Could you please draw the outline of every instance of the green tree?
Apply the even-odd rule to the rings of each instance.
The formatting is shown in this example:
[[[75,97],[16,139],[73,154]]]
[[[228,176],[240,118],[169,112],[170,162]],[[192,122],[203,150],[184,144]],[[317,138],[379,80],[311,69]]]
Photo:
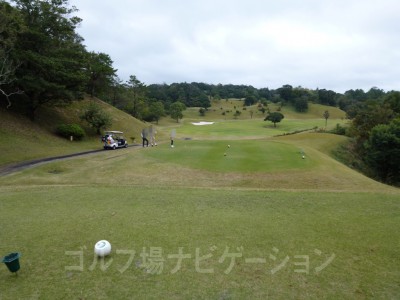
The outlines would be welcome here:
[[[307,112],[308,108],[308,102],[307,98],[303,97],[299,97],[301,98],[296,98],[294,101],[294,106],[296,111],[299,112]]]
[[[152,103],[149,107],[149,113],[152,119],[156,121],[157,125],[160,118],[165,115],[165,111],[163,103],[160,101],[159,101]]]
[[[349,130],[350,135],[356,139],[356,147],[361,151],[364,147],[364,142],[369,139],[370,133],[373,127],[380,124],[387,124],[395,118],[396,114],[388,103],[382,103],[378,101],[370,101],[365,105],[361,106],[356,112]]]
[[[16,80],[15,73],[20,64],[18,60],[13,56],[18,35],[26,29],[23,23],[22,17],[18,10],[7,3],[3,1],[0,1],[0,92],[5,98],[7,102],[7,107],[8,109],[11,105],[10,97],[15,94],[21,94],[22,92],[17,87],[13,86],[13,82]]]
[[[91,96],[91,97],[95,96],[97,90],[104,89],[108,87],[111,87],[113,83],[113,79],[117,70],[112,67],[113,62],[108,54],[102,53],[91,52],[88,53],[87,70],[89,79],[88,84],[88,90]]]
[[[169,108],[170,115],[172,119],[174,119],[178,122],[180,121],[178,120],[183,118],[183,112],[186,108],[186,106],[182,103],[178,101],[173,103],[172,103]]]
[[[387,94],[385,98],[384,96],[384,103],[389,105],[392,110],[398,115],[400,115],[400,92],[396,91],[392,91]]]
[[[365,143],[366,153],[366,162],[374,171],[379,178],[387,183],[396,184],[400,184],[400,118],[392,120],[389,124],[381,124],[372,128],[369,140]]]
[[[278,112],[271,112],[273,113],[269,113],[264,120],[265,121],[271,121],[274,125],[275,128],[277,123],[281,122],[282,119],[284,119],[284,115],[282,113]]]
[[[104,111],[99,105],[94,102],[91,102],[84,110],[80,117],[81,119],[86,121],[91,127],[95,129],[97,134],[101,134],[101,130],[111,126],[112,124],[112,120],[111,115]]]
[[[336,104],[336,93],[333,91],[331,90],[321,89],[319,90],[318,91],[318,100],[320,104],[328,105],[331,106],[335,106]]]
[[[285,100],[285,101],[289,103],[292,102],[293,96],[293,87],[290,85],[283,85],[282,87],[277,90],[281,98]]]
[[[56,104],[62,102],[69,102],[75,99],[82,97],[87,80],[85,69],[86,50],[82,44],[82,38],[74,31],[82,20],[71,15],[77,11],[75,7],[69,8],[67,0],[49,0],[45,1],[35,0],[15,0],[16,6],[22,14],[26,30],[19,34],[15,49],[15,55],[22,65],[16,70],[17,84],[23,91],[28,105],[28,113],[33,121],[36,110],[45,103]]]
[[[325,129],[327,126],[327,121],[330,116],[330,114],[328,110],[327,110],[323,113],[323,117],[325,120]]]
[[[251,94],[247,96],[244,101],[244,105],[246,106],[250,106],[256,103],[257,103],[257,98],[253,95]]]
[[[141,119],[143,114],[143,111],[145,107],[145,100],[147,89],[145,85],[145,84],[138,80],[136,76],[135,75],[131,75],[129,80],[127,83],[127,87],[130,93],[130,99],[129,104],[127,107],[127,109],[133,117]]]

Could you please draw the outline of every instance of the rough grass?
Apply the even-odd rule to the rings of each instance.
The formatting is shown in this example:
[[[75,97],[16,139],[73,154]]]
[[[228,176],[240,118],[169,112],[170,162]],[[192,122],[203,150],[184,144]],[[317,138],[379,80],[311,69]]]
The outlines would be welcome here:
[[[0,166],[11,163],[22,161],[67,154],[94,149],[98,149],[102,147],[100,136],[96,135],[93,129],[79,119],[79,116],[85,107],[90,101],[94,101],[104,108],[103,109],[111,114],[113,119],[113,124],[111,129],[124,131],[129,144],[132,143],[131,137],[136,137],[136,142],[140,141],[140,131],[146,125],[127,114],[97,99],[86,98],[85,100],[75,102],[71,105],[66,107],[42,107],[37,113],[37,118],[34,123],[25,117],[13,114],[4,109],[0,109],[0,150],[2,154],[0,158]],[[71,142],[54,134],[58,125],[63,123],[76,123],[81,125],[87,133],[86,138],[78,142]]]
[[[260,119],[264,119],[267,113],[260,112],[258,106],[256,105],[245,107],[243,106],[244,102],[243,100],[235,99],[229,99],[228,101],[224,100],[212,101],[212,106],[207,111],[204,116],[200,116],[199,112],[199,108],[187,108],[183,113],[184,119],[188,120],[195,119],[199,119],[219,121],[226,120],[239,120]],[[325,119],[323,118],[323,114],[327,109],[331,115],[328,121],[330,124],[330,120],[339,119],[345,119],[346,115],[344,111],[340,110],[339,108],[322,105],[319,104],[309,103],[309,108],[307,112],[302,113],[296,112],[292,106],[284,106],[279,109],[286,119],[321,119],[324,123],[323,128],[325,125]],[[272,111],[278,111],[278,104],[270,103],[267,107]],[[239,117],[233,117],[236,111],[242,112]],[[224,111],[225,115],[222,114]]]

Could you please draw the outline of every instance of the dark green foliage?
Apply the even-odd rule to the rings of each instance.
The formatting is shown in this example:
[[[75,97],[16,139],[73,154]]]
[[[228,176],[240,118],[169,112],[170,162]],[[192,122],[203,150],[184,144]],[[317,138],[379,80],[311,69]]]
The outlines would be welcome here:
[[[244,103],[245,106],[250,106],[255,104],[256,102],[257,104],[257,99],[254,95],[250,95],[246,97]]]
[[[147,121],[156,121],[158,125],[158,123],[159,119],[163,116],[165,115],[165,111],[163,103],[161,101],[157,101],[150,104],[147,117]]]
[[[74,140],[81,140],[85,135],[85,133],[83,129],[77,124],[62,124],[57,127],[56,132],[59,135],[65,138],[70,139],[71,135],[72,136]]]
[[[399,161],[397,158],[400,154],[399,134],[400,96],[400,92],[390,92],[381,98],[374,100],[370,100],[355,102],[350,111],[353,117],[352,123],[347,132],[353,138],[348,156],[358,157],[352,161],[360,162],[355,165],[369,175],[390,184],[399,184]],[[381,95],[380,90],[374,90],[372,95]]]
[[[323,113],[323,117],[325,120],[325,129],[327,126],[327,121],[330,116],[330,114],[328,110],[327,110]]]
[[[349,130],[350,134],[356,139],[357,148],[362,149],[364,143],[369,137],[371,131],[374,126],[381,124],[387,124],[394,118],[396,114],[388,104],[384,104],[379,102],[373,101],[374,102],[369,102],[361,107],[356,111],[355,116],[352,121],[352,124]]]
[[[101,134],[101,129],[104,129],[111,126],[112,124],[112,120],[110,114],[101,109],[101,107],[95,103],[91,103],[83,110],[85,111],[81,114],[80,118],[88,123],[91,127],[95,129],[97,134]]]
[[[183,117],[183,113],[182,113],[186,108],[186,106],[182,103],[178,101],[170,105],[169,111],[171,118],[176,120],[178,123],[180,118],[181,120]]]
[[[146,100],[147,88],[144,83],[141,82],[135,75],[131,75],[129,80],[126,84],[127,93],[128,99],[124,109],[125,110],[130,113],[133,117],[141,119],[143,118],[144,113],[143,113],[146,107]]]
[[[264,120],[265,121],[271,121],[274,125],[275,128],[277,123],[281,122],[282,119],[284,119],[284,115],[282,113],[278,112],[271,112],[273,113],[269,113]]]
[[[398,115],[400,115],[400,92],[394,91],[393,91],[389,93],[384,97],[384,103],[390,106],[390,107],[393,111],[395,113]]]
[[[68,1],[64,0],[54,1],[24,0],[16,0],[16,6],[23,18],[26,29],[19,33],[13,54],[20,63],[20,67],[16,70],[17,84],[23,91],[29,103],[29,116],[34,119],[36,109],[46,103],[55,104],[62,102],[67,102],[81,97],[87,82],[87,77],[84,70],[86,54],[84,47],[81,43],[83,39],[74,31],[81,20],[71,16],[77,9],[67,7]]]
[[[307,98],[303,97],[299,97],[301,98],[296,98],[294,101],[294,106],[296,111],[299,112],[307,112],[308,110],[308,102]]]
[[[338,123],[335,128],[329,131],[331,133],[339,135],[346,135],[346,127],[342,126]]]
[[[392,120],[389,124],[381,124],[376,126],[372,129],[368,140],[365,144],[366,153],[365,154],[365,160],[370,167],[374,170],[379,179],[383,180],[385,182],[393,184],[400,184],[400,118]]]
[[[318,100],[320,104],[332,106],[336,106],[336,93],[333,91],[331,90],[321,89],[319,90],[318,91]]]
[[[87,89],[91,96],[99,95],[100,92],[104,92],[106,88],[111,86],[117,70],[115,70],[112,66],[113,61],[111,60],[110,56],[104,53],[100,53],[90,52],[87,59],[87,75],[89,79],[88,82]]]
[[[234,116],[235,120],[236,119],[241,115],[241,112],[238,110],[236,110],[233,116]]]
[[[283,86],[277,90],[278,93],[283,100],[289,103],[291,103],[293,98],[293,87],[290,85],[285,85]]]
[[[11,107],[12,103],[10,98],[16,94],[21,94],[20,89],[12,84],[16,78],[15,73],[20,64],[18,59],[13,51],[18,38],[18,35],[25,30],[25,27],[21,15],[19,11],[4,1],[0,1],[0,101],[3,96],[6,101],[7,108]]]

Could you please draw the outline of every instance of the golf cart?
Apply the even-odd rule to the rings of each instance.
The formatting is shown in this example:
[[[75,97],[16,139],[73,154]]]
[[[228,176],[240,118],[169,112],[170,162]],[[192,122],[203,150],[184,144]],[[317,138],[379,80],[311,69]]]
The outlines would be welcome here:
[[[106,131],[104,137],[103,135],[102,140],[104,143],[104,149],[113,149],[120,148],[124,147],[124,148],[128,147],[128,144],[126,140],[123,136],[123,132],[119,131]]]

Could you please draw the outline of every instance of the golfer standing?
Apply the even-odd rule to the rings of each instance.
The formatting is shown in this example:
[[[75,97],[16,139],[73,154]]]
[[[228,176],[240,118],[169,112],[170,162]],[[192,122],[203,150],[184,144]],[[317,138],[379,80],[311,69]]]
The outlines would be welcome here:
[[[142,146],[145,147],[145,144],[147,148],[149,143],[149,142],[147,138],[148,134],[148,132],[147,128],[144,128],[141,133],[142,141]]]
[[[174,148],[174,139],[176,135],[176,130],[174,129],[172,130],[171,131],[170,137],[171,141],[171,147]]]

